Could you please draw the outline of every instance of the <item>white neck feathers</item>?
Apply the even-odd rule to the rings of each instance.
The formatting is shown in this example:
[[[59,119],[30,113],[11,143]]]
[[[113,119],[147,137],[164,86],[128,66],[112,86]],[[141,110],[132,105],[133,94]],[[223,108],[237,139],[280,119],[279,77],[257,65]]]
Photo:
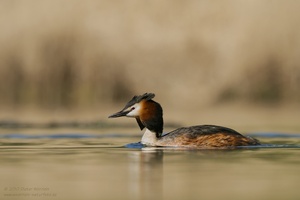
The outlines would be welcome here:
[[[156,134],[155,132],[151,132],[150,130],[146,128],[146,130],[142,137],[141,142],[141,143],[146,145],[155,146],[156,142],[157,144],[158,137],[157,139]]]

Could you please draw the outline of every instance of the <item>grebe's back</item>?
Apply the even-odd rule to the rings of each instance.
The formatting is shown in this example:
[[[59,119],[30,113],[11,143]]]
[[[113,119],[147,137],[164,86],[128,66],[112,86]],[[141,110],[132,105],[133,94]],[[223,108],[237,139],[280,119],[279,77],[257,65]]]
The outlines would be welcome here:
[[[232,129],[220,126],[212,125],[200,125],[196,126],[185,127],[179,128],[164,135],[159,139],[158,144],[165,146],[178,146],[197,147],[201,147],[205,148],[210,147],[230,147],[239,146],[260,145],[259,141],[253,138],[245,136]]]

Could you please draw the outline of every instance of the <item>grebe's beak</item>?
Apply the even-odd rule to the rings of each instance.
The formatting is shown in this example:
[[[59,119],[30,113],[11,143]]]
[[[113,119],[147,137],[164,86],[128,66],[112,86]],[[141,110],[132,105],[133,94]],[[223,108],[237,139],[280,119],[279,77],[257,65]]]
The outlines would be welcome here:
[[[108,118],[115,118],[125,116],[131,111],[126,111],[122,110],[109,116]]]

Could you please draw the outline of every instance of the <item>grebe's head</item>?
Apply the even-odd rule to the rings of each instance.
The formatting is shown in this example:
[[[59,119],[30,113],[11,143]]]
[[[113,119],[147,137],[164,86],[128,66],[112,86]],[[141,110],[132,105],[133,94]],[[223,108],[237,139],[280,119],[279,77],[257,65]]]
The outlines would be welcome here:
[[[138,124],[141,129],[145,128],[145,127],[159,135],[161,135],[163,128],[163,119],[162,117],[163,113],[160,104],[152,100],[155,96],[155,94],[151,93],[145,93],[145,94],[138,96],[134,96],[125,106],[122,110],[109,116],[109,118],[115,118],[124,116],[128,117],[132,117],[136,118]]]
[[[146,107],[147,101],[152,100],[150,99],[154,98],[155,94],[151,93],[145,93],[145,94],[138,96],[134,96],[125,106],[122,110],[109,116],[109,118],[113,118],[125,116],[128,117],[138,117],[143,114],[142,113],[145,107]]]

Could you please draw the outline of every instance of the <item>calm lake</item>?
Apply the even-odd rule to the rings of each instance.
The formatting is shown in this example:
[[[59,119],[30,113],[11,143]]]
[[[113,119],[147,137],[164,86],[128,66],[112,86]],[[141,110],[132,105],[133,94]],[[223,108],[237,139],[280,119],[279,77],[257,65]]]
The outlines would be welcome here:
[[[207,150],[143,147],[139,145],[125,145],[140,141],[141,136],[134,131],[132,135],[111,129],[102,134],[95,131],[53,131],[35,131],[31,133],[29,129],[25,131],[19,130],[9,134],[4,131],[0,134],[0,199],[10,200],[21,199],[77,200],[86,199],[101,199],[105,200],[114,199],[132,200],[137,199],[198,199],[266,199],[279,200],[286,199],[293,200],[300,199],[300,134],[256,133],[249,134],[259,139],[265,144],[259,147],[243,148],[228,150]]]

